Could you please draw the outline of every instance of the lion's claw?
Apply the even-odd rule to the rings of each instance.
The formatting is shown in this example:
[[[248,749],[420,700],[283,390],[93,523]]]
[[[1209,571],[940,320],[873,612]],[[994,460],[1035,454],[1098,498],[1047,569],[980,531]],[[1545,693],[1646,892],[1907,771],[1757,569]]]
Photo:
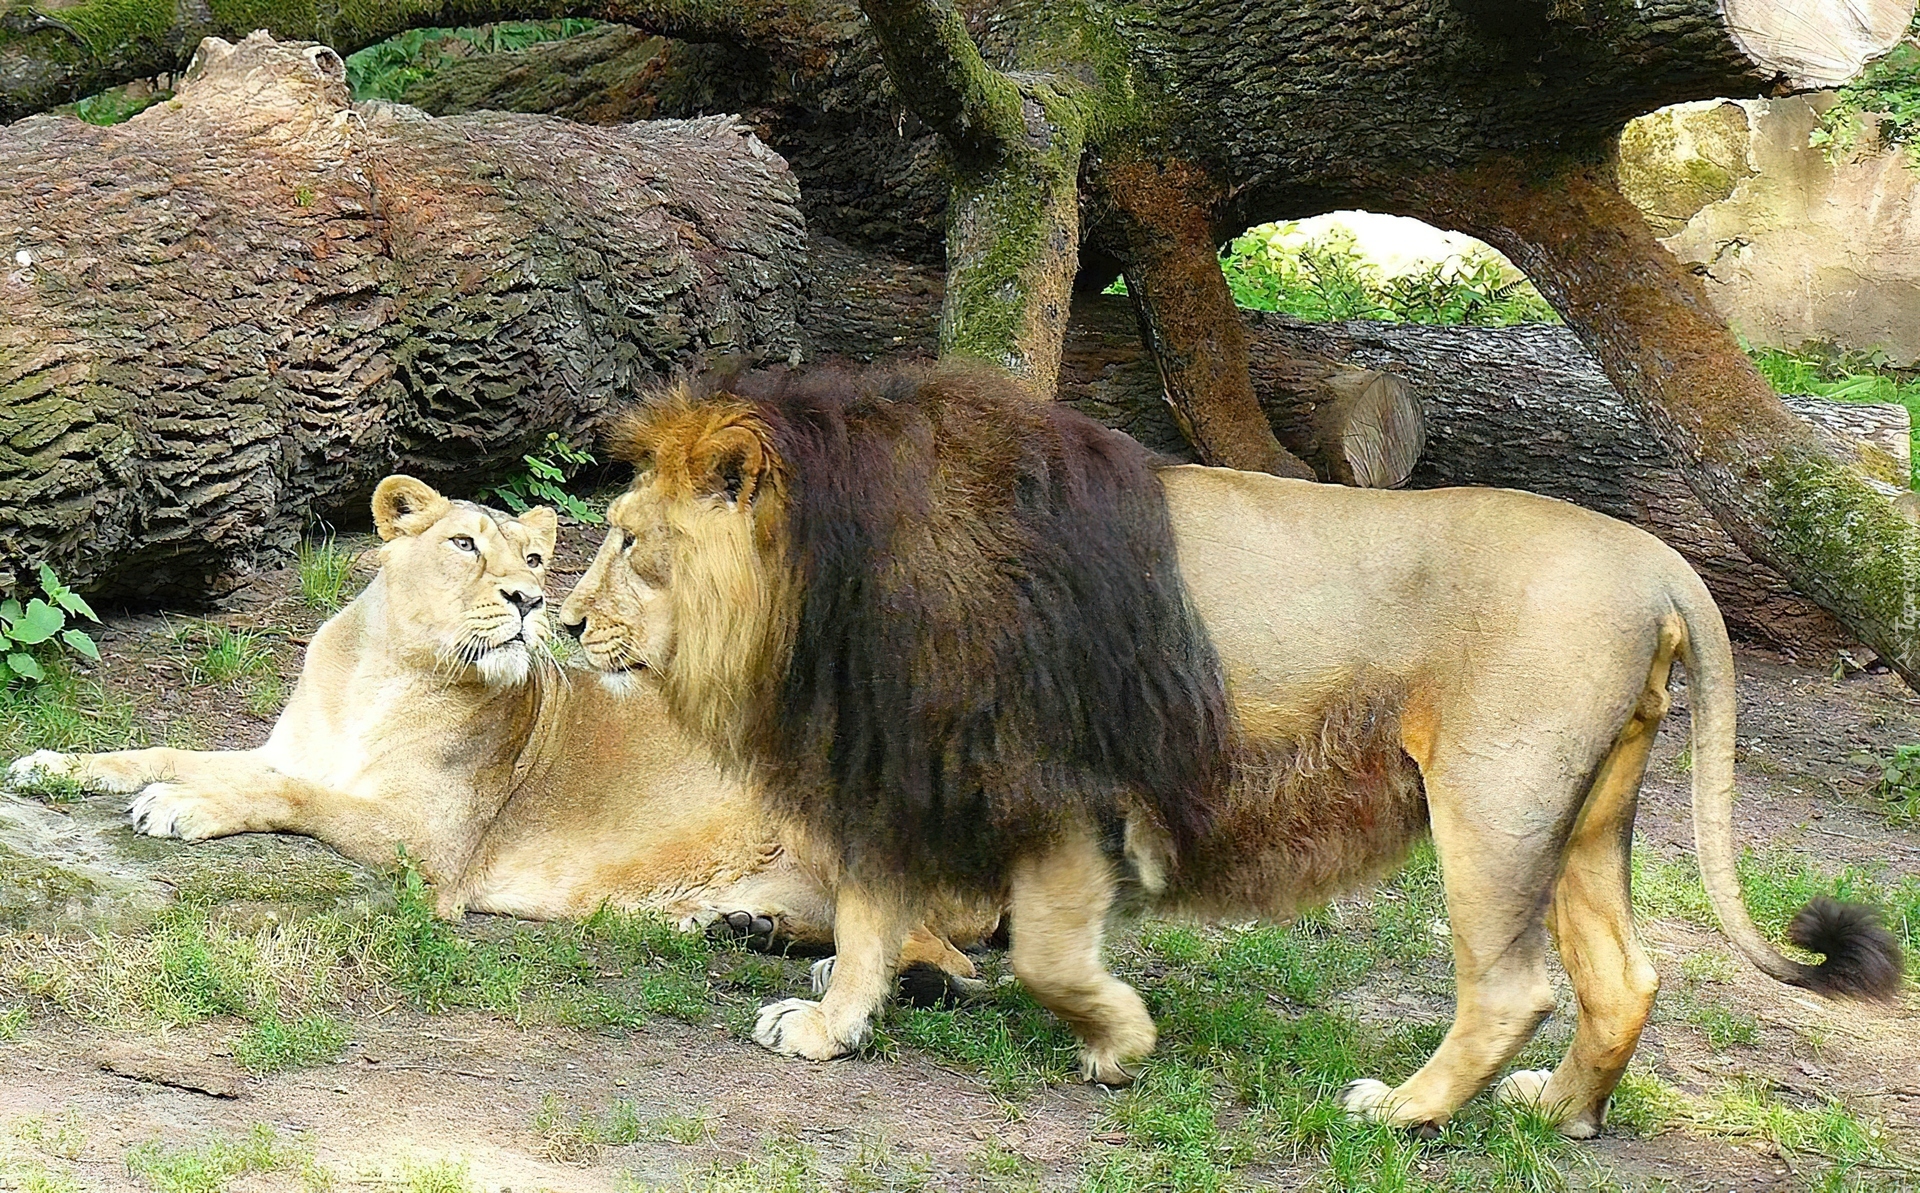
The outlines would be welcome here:
[[[146,785],[130,803],[127,815],[135,832],[155,837],[197,841],[220,835],[223,830],[210,811],[207,800],[190,792],[184,784],[171,782],[154,782]]]

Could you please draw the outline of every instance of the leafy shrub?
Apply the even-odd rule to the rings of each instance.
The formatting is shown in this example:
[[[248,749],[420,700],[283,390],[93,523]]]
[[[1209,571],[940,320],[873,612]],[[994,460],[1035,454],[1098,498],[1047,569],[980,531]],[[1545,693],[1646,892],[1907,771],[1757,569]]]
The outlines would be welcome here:
[[[1829,161],[1845,160],[1859,146],[1872,121],[1871,148],[1882,150],[1903,147],[1911,165],[1920,169],[1920,15],[1916,17],[1908,37],[1849,84],[1839,88],[1835,105],[1822,114],[1809,142],[1822,150]]]
[[[1491,256],[1465,256],[1438,263],[1410,274],[1386,278],[1360,251],[1353,235],[1339,230],[1302,242],[1294,222],[1261,225],[1234,239],[1221,255],[1221,266],[1236,304],[1242,308],[1277,312],[1314,321],[1372,320],[1434,324],[1470,324],[1488,326],[1559,322],[1557,315],[1527,280]],[[1124,283],[1116,282],[1111,292],[1124,293]]]
[[[100,654],[90,635],[67,624],[73,616],[98,622],[98,617],[84,599],[62,584],[51,567],[43,563],[38,570],[44,597],[31,598],[24,605],[13,596],[0,601],[0,687],[14,681],[37,683],[46,680],[45,655],[66,650],[97,660]]]
[[[577,521],[592,524],[600,524],[604,517],[587,502],[567,492],[563,486],[579,469],[598,463],[593,455],[568,443],[556,433],[549,433],[542,448],[523,457],[525,469],[498,485],[482,490],[482,495],[495,497],[515,514],[523,513],[538,503],[551,505]]]
[[[1895,820],[1908,821],[1920,819],[1920,745],[1908,745],[1897,748],[1885,767],[1880,780],[1872,791],[1893,804],[1890,814]]]

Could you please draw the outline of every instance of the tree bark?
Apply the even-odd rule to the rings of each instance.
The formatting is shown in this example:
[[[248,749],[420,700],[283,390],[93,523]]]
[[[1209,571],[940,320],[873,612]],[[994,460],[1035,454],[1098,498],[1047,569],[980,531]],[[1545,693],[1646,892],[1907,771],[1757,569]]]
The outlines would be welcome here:
[[[881,212],[896,180],[918,201],[937,155],[921,151],[930,136],[958,163],[945,222],[955,284],[946,293],[947,347],[1001,358],[1045,381],[1048,330],[1061,327],[1059,279],[1082,239],[1101,271],[1131,264],[1115,171],[1145,162],[1193,173],[1210,201],[1182,218],[1205,221],[1217,237],[1250,224],[1353,206],[1394,211],[1485,236],[1511,251],[1591,347],[1701,495],[1756,554],[1770,560],[1914,680],[1920,671],[1915,532],[1858,472],[1817,451],[1766,386],[1734,359],[1722,324],[1680,291],[1637,219],[1590,175],[1631,117],[1680,100],[1772,94],[1835,84],[1899,40],[1912,17],[1912,0],[1433,0],[1358,8],[1325,0],[1149,0],[1109,7],[981,1],[960,12],[947,0],[875,0],[870,30],[851,4],[835,1],[502,3],[484,15],[594,15],[729,49],[744,68],[744,95],[794,137],[792,158]],[[198,6],[159,6],[116,0],[9,0],[0,28],[0,110],[13,112],[171,66]],[[480,17],[461,4],[410,0],[398,5],[356,5],[322,31],[344,51],[406,24]],[[1196,409],[1246,413],[1228,368],[1184,399]],[[314,6],[268,4],[231,10],[276,28],[315,22]],[[1168,338],[1163,356],[1204,360],[1206,345]],[[891,144],[906,176],[872,168]],[[1736,414],[1752,426],[1711,442]],[[917,217],[890,221],[911,240]],[[1064,181],[1077,172],[1077,213]]]
[[[1745,553],[1698,498],[1635,407],[1623,399],[1576,334],[1560,327],[1466,328],[1368,322],[1320,324],[1244,310],[1239,316],[1249,349],[1253,393],[1278,439],[1305,458],[1323,450],[1320,430],[1325,412],[1347,400],[1342,378],[1365,372],[1401,379],[1420,404],[1426,445],[1408,483],[1414,488],[1487,484],[1541,492],[1640,525],[1676,548],[1703,575],[1735,633],[1822,661],[1855,639],[1832,616]],[[816,237],[810,255],[808,301],[799,320],[808,333],[808,356],[866,359],[935,354],[941,294],[939,273]],[[1085,294],[1076,301],[1063,352],[1058,398],[1178,459],[1197,460],[1164,396],[1157,366],[1139,340],[1127,299]],[[1887,478],[1905,475],[1909,426],[1904,409],[1792,398],[1793,408],[1830,446]]]
[[[195,597],[223,573],[290,545],[313,519],[355,515],[381,474],[401,469],[464,490],[509,472],[552,431],[587,443],[596,417],[640,382],[721,354],[790,356],[804,229],[785,163],[727,117],[602,129],[498,113],[431,121],[400,107],[348,104],[340,59],[326,49],[261,39],[209,44],[176,99],[110,129],[62,117],[33,117],[0,131],[0,327],[0,592],[17,587],[44,561],[73,585],[110,598]]]

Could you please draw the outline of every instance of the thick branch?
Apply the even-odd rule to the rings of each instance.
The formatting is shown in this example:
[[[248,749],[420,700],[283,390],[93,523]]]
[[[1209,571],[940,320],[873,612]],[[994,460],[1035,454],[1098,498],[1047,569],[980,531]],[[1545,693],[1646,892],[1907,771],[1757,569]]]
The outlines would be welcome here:
[[[1138,319],[1142,339],[1157,363],[1167,399],[1200,458],[1207,463],[1313,480],[1313,470],[1279,443],[1255,399],[1249,375],[1246,337],[1220,266],[1211,225],[1212,196],[1205,193],[1204,177],[1175,163],[1130,163],[1107,168],[1105,185],[1120,211],[1128,250],[1127,290]]]
[[[1555,175],[1518,165],[1430,177],[1417,187],[1428,219],[1480,236],[1499,247],[1524,270],[1590,348],[1684,473],[1694,491],[1747,553],[1777,570],[1886,658],[1911,684],[1920,679],[1920,530],[1895,510],[1888,487],[1836,458],[1777,398],[1708,303],[1696,279],[1656,242],[1638,210],[1617,190],[1610,167],[1571,165]]]

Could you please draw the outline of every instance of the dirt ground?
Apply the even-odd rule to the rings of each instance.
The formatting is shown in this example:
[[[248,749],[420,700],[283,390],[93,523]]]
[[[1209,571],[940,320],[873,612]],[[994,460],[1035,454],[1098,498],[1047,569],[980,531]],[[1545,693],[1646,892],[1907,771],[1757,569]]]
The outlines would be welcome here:
[[[911,1050],[819,1066],[776,1059],[740,1038],[737,1024],[652,1021],[630,1032],[571,1028],[470,1011],[427,1014],[403,1002],[345,1008],[350,1039],[337,1062],[249,1077],[231,1057],[232,1021],[166,1029],[106,1025],[39,1008],[0,1053],[0,1124],[14,1124],[14,1154],[34,1155],[17,1125],[31,1118],[76,1124],[75,1143],[41,1151],[82,1190],[153,1189],[124,1162],[129,1148],[154,1140],[180,1146],[265,1123],[354,1186],[433,1189],[417,1165],[457,1157],[476,1189],[588,1191],[712,1185],[711,1171],[765,1154],[768,1139],[807,1145],[835,1172],[878,1149],[901,1162],[866,1165],[873,1187],[1076,1188],[1090,1160],[1115,1144],[1108,1091],[1060,1083],[1008,1102],[978,1075]],[[1906,1158],[1920,1156],[1920,1002],[1911,991],[1897,1007],[1840,1007],[1776,985],[1734,960],[1716,932],[1672,918],[1645,924],[1665,988],[1638,1062],[1680,1090],[1701,1093],[1736,1075],[1809,1107],[1832,1097],[1885,1130]],[[1855,863],[1891,880],[1920,874],[1920,830],[1894,823],[1868,791],[1883,756],[1920,738],[1920,701],[1890,675],[1834,675],[1743,650],[1739,828],[1746,842],[1805,857],[1827,872]],[[182,854],[223,865],[337,868],[343,900],[382,886],[310,842],[239,840],[193,847],[135,844],[113,796],[56,807],[0,795],[0,837],[15,877],[8,915],[16,930],[107,930],[169,901]],[[256,745],[271,724],[271,707],[250,711],[235,684],[196,683],[179,642],[180,615],[109,618],[97,677],[132,705],[136,734],[149,741],[220,749]],[[1596,1170],[1625,1185],[1698,1191],[1809,1188],[1807,1160],[1770,1143],[1673,1127],[1647,1138],[1619,1129],[1580,1149]],[[291,690],[304,641],[321,617],[300,603],[292,569],[261,574],[200,618],[270,634],[278,683]],[[1682,694],[1655,754],[1637,832],[1654,857],[1691,861]],[[600,1108],[629,1100],[642,1120],[704,1119],[690,1143],[659,1135],[616,1146],[567,1150],[536,1126],[544,1107]],[[1448,1005],[1429,994],[1369,981],[1349,995],[1363,1022],[1447,1018]],[[1751,1041],[1715,1048],[1688,1010],[1702,993],[1752,1019]],[[70,889],[31,879],[32,859],[52,859],[89,880]],[[297,1172],[236,1177],[233,1190],[305,1188]],[[1312,1169],[1262,1171],[1273,1187],[1302,1187]],[[1017,1179],[996,1177],[995,1156],[1021,1157]],[[581,562],[563,557],[552,585],[564,591]],[[1920,1179],[1888,1168],[1881,1186],[1920,1188]],[[17,1174],[0,1187],[36,1187]]]

